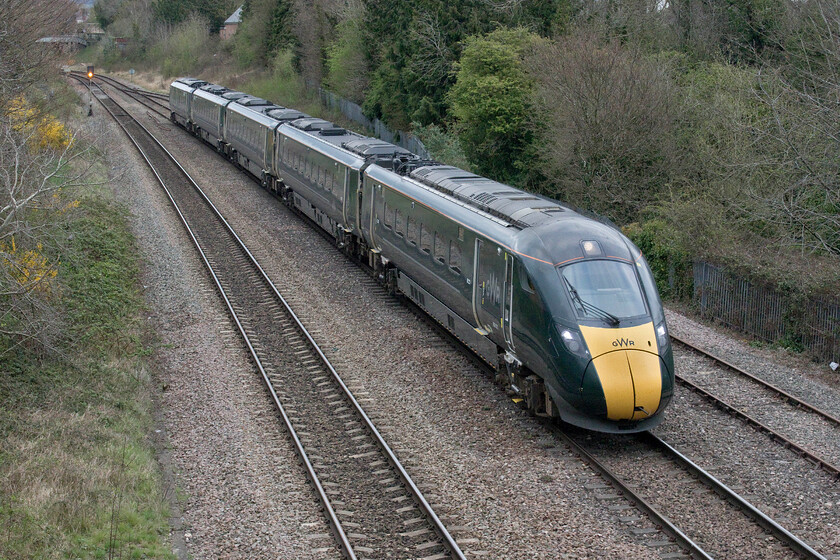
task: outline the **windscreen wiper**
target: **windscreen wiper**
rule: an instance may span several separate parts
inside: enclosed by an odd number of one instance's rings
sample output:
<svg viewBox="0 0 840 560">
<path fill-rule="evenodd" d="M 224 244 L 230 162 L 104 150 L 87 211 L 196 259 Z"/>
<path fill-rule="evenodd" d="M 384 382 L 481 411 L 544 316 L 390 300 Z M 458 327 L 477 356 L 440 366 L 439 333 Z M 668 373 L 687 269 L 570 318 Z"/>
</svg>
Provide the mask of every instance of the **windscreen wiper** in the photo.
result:
<svg viewBox="0 0 840 560">
<path fill-rule="evenodd" d="M 563 278 L 573 298 L 585 312 L 591 313 L 597 317 L 602 319 L 612 326 L 616 326 L 620 324 L 620 319 L 614 315 L 582 299 L 579 295 L 577 291 L 567 278 L 564 275 Z"/>
</svg>

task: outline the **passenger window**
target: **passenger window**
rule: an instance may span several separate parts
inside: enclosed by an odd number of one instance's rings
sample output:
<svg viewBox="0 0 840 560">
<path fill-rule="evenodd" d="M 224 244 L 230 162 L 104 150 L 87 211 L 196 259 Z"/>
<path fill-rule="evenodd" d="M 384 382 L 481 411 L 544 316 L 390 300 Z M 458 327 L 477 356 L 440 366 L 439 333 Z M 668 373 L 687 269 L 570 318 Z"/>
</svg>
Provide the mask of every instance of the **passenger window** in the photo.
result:
<svg viewBox="0 0 840 560">
<path fill-rule="evenodd" d="M 450 241 L 449 246 L 449 266 L 454 270 L 459 273 L 461 272 L 461 252 L 460 245 L 454 241 Z"/>
<path fill-rule="evenodd" d="M 344 193 L 344 187 L 342 178 L 341 169 L 336 166 L 335 173 L 333 177 L 334 185 L 336 196 L 343 199 Z"/>
<path fill-rule="evenodd" d="M 384 205 L 384 226 L 390 229 L 393 227 L 393 210 L 386 202 Z"/>
<path fill-rule="evenodd" d="M 408 215 L 407 220 L 407 224 L 406 237 L 409 243 L 416 245 L 417 241 L 417 226 L 416 221 L 413 216 Z"/>
<path fill-rule="evenodd" d="M 426 224 L 421 224 L 420 243 L 420 250 L 426 253 L 431 253 L 431 234 L 427 228 Z"/>
<path fill-rule="evenodd" d="M 464 241 L 464 228 L 463 226 L 459 226 L 458 229 L 458 240 L 460 241 Z"/>
<path fill-rule="evenodd" d="M 446 264 L 446 244 L 444 240 L 438 232 L 434 232 L 434 258 L 442 264 Z"/>
<path fill-rule="evenodd" d="M 403 236 L 405 232 L 405 227 L 404 220 L 402 212 L 398 208 L 395 211 L 395 231 L 398 235 Z"/>
</svg>

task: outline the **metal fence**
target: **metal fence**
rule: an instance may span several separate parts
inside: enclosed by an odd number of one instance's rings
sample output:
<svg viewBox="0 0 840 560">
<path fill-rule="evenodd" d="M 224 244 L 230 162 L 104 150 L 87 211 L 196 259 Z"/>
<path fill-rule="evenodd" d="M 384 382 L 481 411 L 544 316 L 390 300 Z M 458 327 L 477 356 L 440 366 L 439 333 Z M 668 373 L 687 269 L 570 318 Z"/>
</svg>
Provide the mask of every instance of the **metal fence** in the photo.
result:
<svg viewBox="0 0 840 560">
<path fill-rule="evenodd" d="M 365 127 L 375 136 L 390 143 L 403 147 L 425 159 L 430 159 L 430 155 L 421 141 L 416 137 L 408 132 L 400 131 L 393 132 L 389 129 L 379 119 L 369 119 L 363 112 L 360 106 L 329 91 L 319 87 L 318 90 L 321 101 L 328 108 L 338 110 L 347 118 Z"/>
<path fill-rule="evenodd" d="M 801 300 L 772 288 L 731 275 L 721 268 L 704 262 L 694 262 L 694 295 L 703 317 L 714 319 L 769 342 L 777 342 L 783 340 L 800 342 L 802 346 L 817 357 L 837 361 L 840 356 L 840 303 L 816 299 Z"/>
</svg>

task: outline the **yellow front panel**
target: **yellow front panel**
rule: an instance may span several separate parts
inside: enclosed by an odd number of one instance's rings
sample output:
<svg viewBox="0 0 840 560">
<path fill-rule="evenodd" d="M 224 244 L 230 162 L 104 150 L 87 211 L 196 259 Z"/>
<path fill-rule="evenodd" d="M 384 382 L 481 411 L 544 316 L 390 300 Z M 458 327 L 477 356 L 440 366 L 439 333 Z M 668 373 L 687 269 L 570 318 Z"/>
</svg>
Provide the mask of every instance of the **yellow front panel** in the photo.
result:
<svg viewBox="0 0 840 560">
<path fill-rule="evenodd" d="M 635 391 L 635 406 L 644 408 L 647 413 L 639 411 L 635 412 L 633 419 L 638 420 L 646 418 L 657 410 L 659 406 L 662 388 L 662 380 L 659 356 L 645 352 L 628 351 L 621 353 L 626 354 L 630 367 L 633 379 Z"/>
<path fill-rule="evenodd" d="M 632 419 L 635 400 L 633 382 L 626 353 L 622 351 L 618 351 L 605 354 L 598 357 L 593 362 L 603 390 L 606 402 L 608 418 L 614 420 Z"/>
<path fill-rule="evenodd" d="M 659 408 L 662 386 L 660 360 L 657 351 L 654 326 L 652 322 L 640 326 L 625 328 L 605 328 L 580 326 L 581 332 L 593 359 L 593 363 L 605 396 L 608 418 L 614 420 L 641 420 L 653 414 Z M 635 407 L 642 407 L 647 412 L 635 411 Z"/>
<path fill-rule="evenodd" d="M 606 328 L 583 326 L 579 327 L 592 357 L 595 358 L 605 353 L 620 350 L 639 350 L 657 353 L 657 349 L 654 326 L 652 322 L 634 327 L 620 328 Z"/>
</svg>

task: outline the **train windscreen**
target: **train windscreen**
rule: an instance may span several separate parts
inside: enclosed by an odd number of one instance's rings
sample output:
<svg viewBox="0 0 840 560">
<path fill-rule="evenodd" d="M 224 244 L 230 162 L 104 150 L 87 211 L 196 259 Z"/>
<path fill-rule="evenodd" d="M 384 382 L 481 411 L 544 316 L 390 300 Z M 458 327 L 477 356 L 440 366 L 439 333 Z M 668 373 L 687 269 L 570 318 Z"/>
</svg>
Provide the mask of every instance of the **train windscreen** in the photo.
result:
<svg viewBox="0 0 840 560">
<path fill-rule="evenodd" d="M 620 319 L 642 316 L 647 314 L 647 310 L 637 277 L 632 265 L 622 262 L 607 260 L 593 260 L 579 262 L 565 266 L 559 270 L 564 283 L 570 295 L 579 318 L 589 318 L 602 319 L 612 324 L 617 324 Z"/>
</svg>

